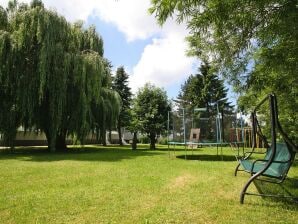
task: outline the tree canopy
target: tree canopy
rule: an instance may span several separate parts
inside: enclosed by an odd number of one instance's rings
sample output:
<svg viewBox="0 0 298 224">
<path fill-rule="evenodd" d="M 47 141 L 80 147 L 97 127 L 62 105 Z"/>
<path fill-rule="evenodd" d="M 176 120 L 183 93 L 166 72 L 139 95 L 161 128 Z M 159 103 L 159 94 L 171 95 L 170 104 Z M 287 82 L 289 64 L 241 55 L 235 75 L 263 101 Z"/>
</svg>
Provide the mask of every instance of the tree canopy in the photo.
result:
<svg viewBox="0 0 298 224">
<path fill-rule="evenodd" d="M 297 97 L 298 91 L 298 14 L 297 0 L 264 0 L 254 1 L 246 0 L 242 1 L 234 0 L 223 1 L 215 0 L 151 0 L 151 7 L 149 11 L 156 16 L 159 23 L 162 24 L 170 17 L 176 15 L 177 22 L 186 22 L 189 30 L 189 35 L 187 39 L 189 43 L 189 54 L 198 56 L 202 59 L 212 59 L 212 63 L 221 73 L 225 75 L 241 95 L 239 103 L 242 109 L 248 110 L 258 103 L 264 96 L 270 92 L 275 92 L 279 100 L 281 120 L 289 134 L 293 137 L 298 136 L 298 132 L 297 125 L 290 125 L 297 123 L 297 116 L 296 109 L 298 105 Z"/>
<path fill-rule="evenodd" d="M 0 72 L 0 98 L 2 110 L 0 117 L 0 131 L 4 134 L 4 138 L 11 144 L 18 127 L 22 126 L 26 129 L 35 129 L 43 131 L 46 135 L 50 151 L 65 148 L 65 138 L 69 135 L 75 135 L 82 143 L 88 133 L 95 128 L 102 128 L 106 125 L 110 125 L 115 121 L 120 109 L 120 100 L 118 94 L 111 90 L 111 79 L 107 61 L 103 57 L 103 42 L 93 26 L 84 30 L 81 23 L 70 24 L 64 18 L 53 11 L 45 9 L 41 1 L 34 0 L 31 5 L 17 4 L 15 0 L 9 3 L 7 10 L 0 7 L 1 22 L 0 27 L 0 59 L 1 63 Z"/>
<path fill-rule="evenodd" d="M 132 111 L 133 109 L 134 118 L 137 118 L 137 121 L 135 121 L 135 128 L 139 128 L 142 133 L 146 133 L 150 139 L 150 148 L 155 150 L 155 144 L 157 135 L 162 133 L 166 129 L 167 119 L 167 115 L 170 108 L 166 93 L 165 91 L 151 84 L 147 83 L 144 87 L 139 89 L 134 100 L 133 106 Z"/>
<path fill-rule="evenodd" d="M 216 73 L 215 73 L 207 62 L 203 62 L 199 69 L 199 73 L 194 75 L 190 75 L 186 81 L 181 87 L 178 97 L 179 98 L 183 108 L 188 108 L 192 110 L 199 107 L 206 108 L 210 115 L 212 114 L 212 111 L 216 111 L 216 107 L 215 103 L 221 99 L 220 108 L 222 110 L 231 111 L 233 107 L 232 107 L 228 101 L 227 96 L 228 89 L 224 85 L 224 81 L 220 79 Z"/>
</svg>

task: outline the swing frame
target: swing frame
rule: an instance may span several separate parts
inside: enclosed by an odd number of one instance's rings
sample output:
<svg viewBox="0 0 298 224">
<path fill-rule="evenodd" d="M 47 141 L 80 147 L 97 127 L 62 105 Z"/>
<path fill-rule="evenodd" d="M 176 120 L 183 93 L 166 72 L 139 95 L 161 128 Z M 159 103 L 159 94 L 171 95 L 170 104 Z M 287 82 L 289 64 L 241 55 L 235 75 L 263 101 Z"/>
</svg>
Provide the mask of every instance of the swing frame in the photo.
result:
<svg viewBox="0 0 298 224">
<path fill-rule="evenodd" d="M 278 119 L 277 100 L 275 95 L 272 93 L 265 98 L 257 105 L 252 113 L 252 133 L 253 131 L 252 140 L 253 142 L 251 151 L 244 154 L 244 156 L 237 158 L 239 163 L 236 167 L 234 175 L 237 176 L 237 171 L 243 171 L 247 172 L 252 175 L 244 186 L 240 194 L 240 203 L 243 204 L 245 195 L 265 196 L 270 197 L 276 197 L 291 198 L 298 199 L 298 198 L 290 196 L 280 195 L 276 195 L 260 194 L 247 192 L 248 188 L 253 181 L 256 180 L 264 181 L 277 184 L 281 184 L 286 178 L 289 170 L 293 163 L 295 159 L 295 155 L 298 150 L 296 145 L 291 141 L 287 135 L 283 130 L 280 124 Z M 257 117 L 257 111 L 262 105 L 269 101 L 270 114 L 271 136 L 271 143 L 269 144 L 266 137 L 262 133 Z M 266 149 L 265 157 L 262 159 L 252 160 L 251 157 L 254 154 L 259 154 L 259 152 L 255 152 L 256 144 L 256 138 L 257 134 L 265 144 Z M 278 131 L 280 133 L 285 142 L 286 143 L 276 143 L 276 136 Z M 244 169 L 240 169 L 241 166 Z"/>
</svg>

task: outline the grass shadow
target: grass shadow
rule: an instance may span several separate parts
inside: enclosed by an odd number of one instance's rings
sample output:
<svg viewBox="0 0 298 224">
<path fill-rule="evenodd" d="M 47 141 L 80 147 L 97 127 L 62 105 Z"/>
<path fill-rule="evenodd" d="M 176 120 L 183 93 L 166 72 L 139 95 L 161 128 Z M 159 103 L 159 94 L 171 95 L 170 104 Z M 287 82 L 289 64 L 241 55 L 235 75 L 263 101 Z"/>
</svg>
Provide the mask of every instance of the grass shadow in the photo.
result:
<svg viewBox="0 0 298 224">
<path fill-rule="evenodd" d="M 277 202 L 282 202 L 291 206 L 296 204 L 295 209 L 297 209 L 298 201 L 298 178 L 296 177 L 287 178 L 282 184 L 275 184 L 258 180 L 256 180 L 253 182 L 257 190 L 260 194 L 270 195 L 281 196 L 279 197 L 271 197 L 261 196 L 266 200 L 271 200 Z"/>
<path fill-rule="evenodd" d="M 181 151 L 185 151 L 185 150 L 189 152 L 194 151 L 194 152 L 197 151 L 203 151 L 207 149 L 208 150 L 210 149 L 216 151 L 225 150 L 229 149 L 230 151 L 230 147 L 221 147 L 223 148 L 217 147 L 219 148 L 212 146 L 202 146 L 195 148 L 189 148 L 187 145 L 186 150 L 184 146 L 178 146 L 176 147 L 170 146 L 168 149 L 167 145 L 163 145 L 163 150 L 178 151 L 178 152 Z"/>
<path fill-rule="evenodd" d="M 105 146 L 89 145 L 91 146 L 79 147 L 69 147 L 68 151 L 62 152 L 58 152 L 52 153 L 47 150 L 47 147 L 21 147 L 17 148 L 12 151 L 0 151 L 0 160 L 15 159 L 23 161 L 44 162 L 50 162 L 66 160 L 81 161 L 112 161 L 110 162 L 120 161 L 126 159 L 133 159 L 137 157 L 144 156 L 156 156 L 162 154 L 157 151 L 150 151 L 147 147 L 143 146 L 138 147 L 138 149 L 134 151 L 130 149 L 130 146 Z"/>
<path fill-rule="evenodd" d="M 188 155 L 186 156 L 186 160 L 192 160 L 209 161 L 235 161 L 235 157 L 230 155 L 210 155 L 203 154 L 199 155 Z M 178 155 L 180 156 L 176 156 L 176 158 L 181 159 L 185 159 L 185 155 Z"/>
<path fill-rule="evenodd" d="M 183 148 L 174 149 L 172 148 L 169 149 L 165 148 L 161 148 L 163 149 L 158 149 L 164 151 L 179 152 L 183 152 L 187 151 L 188 153 L 195 152 L 199 152 L 204 150 L 202 148 L 190 149 L 186 149 L 186 150 Z"/>
</svg>

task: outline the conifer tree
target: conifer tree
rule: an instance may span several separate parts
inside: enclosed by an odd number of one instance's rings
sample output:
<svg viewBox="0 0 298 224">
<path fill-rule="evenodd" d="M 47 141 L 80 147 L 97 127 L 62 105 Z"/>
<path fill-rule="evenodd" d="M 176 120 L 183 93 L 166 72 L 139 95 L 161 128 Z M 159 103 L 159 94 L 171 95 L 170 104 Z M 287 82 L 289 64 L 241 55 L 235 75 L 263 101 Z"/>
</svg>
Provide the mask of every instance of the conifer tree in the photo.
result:
<svg viewBox="0 0 298 224">
<path fill-rule="evenodd" d="M 210 138 L 214 137 L 212 131 L 214 124 L 215 118 L 217 115 L 217 105 L 218 103 L 218 108 L 221 113 L 222 119 L 224 115 L 229 115 L 232 113 L 233 107 L 228 101 L 227 96 L 228 89 L 224 85 L 224 81 L 219 78 L 217 74 L 213 71 L 211 67 L 207 62 L 203 62 L 199 70 L 199 73 L 195 75 L 191 75 L 187 80 L 181 87 L 181 90 L 178 96 L 181 108 L 184 108 L 190 111 L 194 111 L 195 108 L 206 108 L 207 112 L 203 114 L 205 117 L 209 118 L 208 124 L 204 124 L 206 130 L 200 130 L 206 133 L 206 138 Z"/>
<path fill-rule="evenodd" d="M 119 138 L 119 144 L 123 146 L 122 139 L 122 135 L 121 128 L 126 127 L 128 127 L 130 122 L 130 114 L 129 110 L 131 105 L 131 98 L 132 94 L 129 86 L 128 85 L 128 75 L 125 71 L 124 66 L 119 66 L 121 67 L 117 68 L 116 75 L 113 81 L 113 89 L 118 92 L 122 101 L 122 107 L 119 115 L 117 121 L 117 126 Z"/>
</svg>

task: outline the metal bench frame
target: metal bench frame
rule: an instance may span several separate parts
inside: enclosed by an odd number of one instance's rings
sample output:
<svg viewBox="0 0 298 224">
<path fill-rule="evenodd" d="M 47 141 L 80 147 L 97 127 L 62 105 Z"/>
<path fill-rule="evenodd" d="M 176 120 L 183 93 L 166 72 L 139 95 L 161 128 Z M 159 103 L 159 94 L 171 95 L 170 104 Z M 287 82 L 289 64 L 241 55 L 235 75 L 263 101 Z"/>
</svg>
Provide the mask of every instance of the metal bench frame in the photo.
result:
<svg viewBox="0 0 298 224">
<path fill-rule="evenodd" d="M 252 193 L 246 192 L 251 183 L 255 180 L 265 181 L 267 182 L 279 184 L 283 182 L 286 178 L 289 170 L 295 159 L 295 155 L 298 150 L 296 145 L 289 139 L 287 135 L 283 130 L 279 122 L 278 117 L 277 102 L 275 94 L 270 94 L 257 105 L 252 113 L 252 130 L 253 134 L 252 143 L 252 150 L 246 153 L 241 157 L 237 157 L 239 163 L 236 168 L 234 173 L 236 177 L 238 171 L 243 171 L 247 172 L 251 174 L 251 176 L 243 188 L 240 195 L 240 203 L 243 204 L 245 195 L 251 195 L 273 197 L 294 198 L 291 196 L 262 194 Z M 266 138 L 262 133 L 260 126 L 257 119 L 257 110 L 269 100 L 270 113 L 271 127 L 271 141 L 270 148 L 268 142 Z M 286 148 L 288 151 L 290 156 L 289 160 L 283 161 L 278 161 L 274 160 L 277 152 L 281 148 L 277 147 L 276 139 L 276 135 L 278 131 L 283 138 L 287 147 Z M 255 152 L 256 144 L 256 135 L 258 135 L 265 143 L 267 150 L 265 159 L 250 160 L 253 154 L 258 154 L 261 152 Z M 286 169 L 279 173 L 281 175 L 269 175 L 264 173 L 268 170 L 273 163 L 286 163 L 287 165 Z M 245 169 L 239 169 L 243 161 L 249 161 L 251 164 L 251 169 L 247 170 L 243 167 Z M 263 162 L 263 166 L 258 170 L 254 170 L 254 165 L 259 162 Z"/>
</svg>

